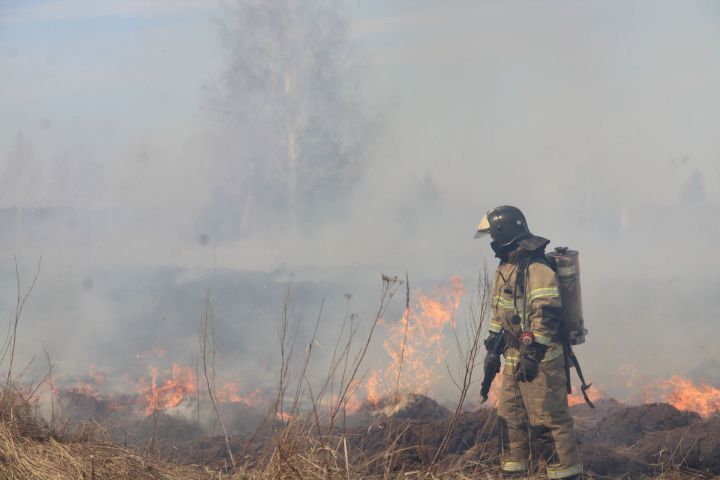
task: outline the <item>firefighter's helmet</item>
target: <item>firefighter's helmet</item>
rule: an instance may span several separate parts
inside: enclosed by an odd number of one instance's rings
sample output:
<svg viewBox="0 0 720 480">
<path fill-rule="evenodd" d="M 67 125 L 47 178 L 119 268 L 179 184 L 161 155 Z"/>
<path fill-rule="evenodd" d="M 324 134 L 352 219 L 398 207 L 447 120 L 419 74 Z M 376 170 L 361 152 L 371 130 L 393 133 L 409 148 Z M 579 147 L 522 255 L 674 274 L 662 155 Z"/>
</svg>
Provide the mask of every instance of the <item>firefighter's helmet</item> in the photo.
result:
<svg viewBox="0 0 720 480">
<path fill-rule="evenodd" d="M 490 210 L 482 219 L 477 228 L 476 238 L 480 237 L 486 234 L 490 234 L 491 238 L 500 246 L 507 246 L 514 242 L 531 236 L 525 217 L 519 209 L 513 206 L 503 205 Z"/>
</svg>

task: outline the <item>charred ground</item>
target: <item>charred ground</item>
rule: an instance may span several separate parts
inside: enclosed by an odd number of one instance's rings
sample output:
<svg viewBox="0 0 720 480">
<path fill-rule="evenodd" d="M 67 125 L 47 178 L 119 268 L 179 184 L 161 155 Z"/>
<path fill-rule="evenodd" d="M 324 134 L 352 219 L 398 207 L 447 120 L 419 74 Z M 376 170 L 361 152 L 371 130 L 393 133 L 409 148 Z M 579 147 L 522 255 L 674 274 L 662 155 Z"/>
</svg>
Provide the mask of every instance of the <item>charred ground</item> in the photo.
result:
<svg viewBox="0 0 720 480">
<path fill-rule="evenodd" d="M 364 477 L 389 478 L 432 470 L 449 475 L 464 475 L 474 479 L 479 475 L 494 474 L 501 450 L 495 409 L 483 408 L 461 413 L 450 435 L 446 452 L 442 459 L 433 466 L 436 451 L 447 433 L 452 411 L 424 395 L 406 395 L 396 402 L 367 403 L 344 418 L 328 438 L 342 439 L 339 454 L 347 457 L 353 476 L 361 465 Z M 628 406 L 610 399 L 601 399 L 593 411 L 583 404 L 572 407 L 585 468 L 595 478 L 655 478 L 673 472 L 682 472 L 686 477 L 711 478 L 720 474 L 720 416 L 704 418 L 693 412 L 681 411 L 671 405 L 662 403 Z M 110 438 L 137 451 L 152 451 L 176 462 L 207 465 L 223 471 L 229 461 L 222 438 L 205 434 L 192 420 L 161 413 L 154 417 L 140 417 L 103 406 L 103 401 L 76 394 L 65 398 L 65 410 L 75 417 L 71 420 L 80 426 L 84 411 L 93 413 L 93 419 L 99 424 L 107 424 Z M 276 420 L 262 423 L 259 429 L 255 428 L 260 409 L 237 404 L 232 412 L 226 410 L 232 429 L 231 446 L 236 458 L 259 474 L 267 467 L 268 450 L 277 450 L 280 438 L 287 434 L 313 436 L 312 429 L 303 429 L 304 422 L 315 423 L 310 412 L 288 422 Z M 291 471 L 280 476 L 293 478 Z"/>
</svg>

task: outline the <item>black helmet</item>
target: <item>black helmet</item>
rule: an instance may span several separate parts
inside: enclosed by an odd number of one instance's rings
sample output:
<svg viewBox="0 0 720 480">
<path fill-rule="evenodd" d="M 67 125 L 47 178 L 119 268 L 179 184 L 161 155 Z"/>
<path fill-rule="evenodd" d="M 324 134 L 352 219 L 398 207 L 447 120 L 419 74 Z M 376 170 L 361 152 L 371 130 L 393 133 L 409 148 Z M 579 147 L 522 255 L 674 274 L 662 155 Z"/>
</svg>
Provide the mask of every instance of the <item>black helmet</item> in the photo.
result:
<svg viewBox="0 0 720 480">
<path fill-rule="evenodd" d="M 489 233 L 493 240 L 499 246 L 508 246 L 514 242 L 531 236 L 526 220 L 522 212 L 517 207 L 504 205 L 495 208 L 487 212 L 478 226 L 475 239 Z"/>
</svg>

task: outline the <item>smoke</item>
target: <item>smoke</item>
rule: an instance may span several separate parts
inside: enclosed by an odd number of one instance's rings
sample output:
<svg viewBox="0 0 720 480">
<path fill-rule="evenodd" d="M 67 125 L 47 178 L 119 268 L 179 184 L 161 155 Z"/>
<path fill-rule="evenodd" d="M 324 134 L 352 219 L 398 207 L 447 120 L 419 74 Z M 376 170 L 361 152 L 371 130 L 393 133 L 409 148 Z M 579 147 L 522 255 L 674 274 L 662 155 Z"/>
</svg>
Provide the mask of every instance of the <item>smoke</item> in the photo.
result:
<svg viewBox="0 0 720 480">
<path fill-rule="evenodd" d="M 198 228 L 208 233 L 218 230 L 222 240 L 232 240 L 262 228 L 282 232 L 301 228 L 310 233 L 309 226 L 322 225 L 346 213 L 347 201 L 365 168 L 367 150 L 372 141 L 368 134 L 369 125 L 360 108 L 357 90 L 361 73 L 353 62 L 347 36 L 347 23 L 340 15 L 336 2 L 326 1 L 304 2 L 289 0 L 278 2 L 249 1 L 232 4 L 218 22 L 224 47 L 228 53 L 226 65 L 218 82 L 211 92 L 210 111 L 217 131 L 219 151 L 213 156 L 210 180 L 214 187 L 212 198 L 198 219 Z"/>
<path fill-rule="evenodd" d="M 345 313 L 345 293 L 353 293 L 352 311 L 367 322 L 376 306 L 380 273 L 409 273 L 413 287 L 426 290 L 459 274 L 470 291 L 483 260 L 494 263 L 488 244 L 473 240 L 474 227 L 487 209 L 506 202 L 524 209 L 533 232 L 580 251 L 588 344 L 576 349 L 588 377 L 611 392 L 625 381 L 620 368 L 631 363 L 645 377 L 690 372 L 719 359 L 710 339 L 720 310 L 717 245 L 720 177 L 717 134 L 719 63 L 711 46 L 718 42 L 716 6 L 700 2 L 556 2 L 551 5 L 522 2 L 361 2 L 239 0 L 162 24 L 169 7 L 153 9 L 151 17 L 103 12 L 99 21 L 86 11 L 74 20 L 69 9 L 40 22 L 61 21 L 67 38 L 35 36 L 30 44 L 22 39 L 23 22 L 38 22 L 37 16 L 15 15 L 0 38 L 1 70 L 11 72 L 0 83 L 8 108 L 0 117 L 0 246 L 5 255 L 0 272 L 1 314 L 10 319 L 15 292 L 12 253 L 17 253 L 26 279 L 40 253 L 45 257 L 42 273 L 20 328 L 21 360 L 28 362 L 44 344 L 67 378 L 86 374 L 90 362 L 113 376 L 136 367 L 136 355 L 158 345 L 179 362 L 191 363 L 197 352 L 197 328 L 206 292 L 212 290 L 219 333 L 219 371 L 250 385 L 273 383 L 277 320 L 288 281 L 295 281 L 294 312 L 299 345 L 306 343 L 322 298 L 327 299 L 319 344 L 330 346 Z M 89 20 L 105 22 L 102 35 L 88 26 Z M 401 301 L 387 317 L 400 320 Z M 372 361 L 384 362 L 379 343 Z"/>
</svg>

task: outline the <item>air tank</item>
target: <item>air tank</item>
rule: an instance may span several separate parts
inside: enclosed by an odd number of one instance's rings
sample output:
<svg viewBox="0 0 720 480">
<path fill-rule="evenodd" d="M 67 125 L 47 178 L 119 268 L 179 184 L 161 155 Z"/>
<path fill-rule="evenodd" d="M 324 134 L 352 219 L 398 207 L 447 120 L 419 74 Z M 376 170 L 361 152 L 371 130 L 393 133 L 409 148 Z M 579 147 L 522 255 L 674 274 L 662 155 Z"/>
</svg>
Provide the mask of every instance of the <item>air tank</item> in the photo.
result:
<svg viewBox="0 0 720 480">
<path fill-rule="evenodd" d="M 588 332 L 584 325 L 580 279 L 579 251 L 570 250 L 566 247 L 559 247 L 547 254 L 549 262 L 554 265 L 559 279 L 559 284 L 562 303 L 562 325 L 569 338 L 571 345 L 578 345 L 585 342 L 585 337 Z"/>
</svg>

